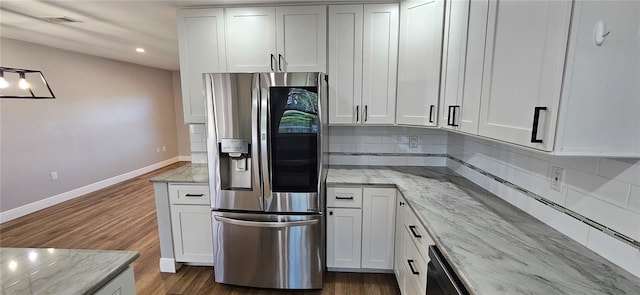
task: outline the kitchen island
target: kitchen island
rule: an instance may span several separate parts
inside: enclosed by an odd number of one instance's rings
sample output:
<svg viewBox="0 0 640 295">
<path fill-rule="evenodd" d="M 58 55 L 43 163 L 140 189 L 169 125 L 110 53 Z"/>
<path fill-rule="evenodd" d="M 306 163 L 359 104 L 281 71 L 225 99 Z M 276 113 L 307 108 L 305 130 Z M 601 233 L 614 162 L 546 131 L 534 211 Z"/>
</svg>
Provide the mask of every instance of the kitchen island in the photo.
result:
<svg viewBox="0 0 640 295">
<path fill-rule="evenodd" d="M 470 294 L 640 294 L 640 279 L 598 255 L 587 248 L 447 168 L 441 167 L 400 167 L 333 166 L 328 170 L 327 186 L 353 185 L 397 187 L 465 286 Z"/>
<path fill-rule="evenodd" d="M 48 248 L 0 248 L 0 289 L 3 295 L 68 294 L 113 294 L 119 290 L 121 294 L 135 294 L 135 283 L 131 263 L 139 257 L 139 253 L 134 251 L 77 250 Z"/>
</svg>

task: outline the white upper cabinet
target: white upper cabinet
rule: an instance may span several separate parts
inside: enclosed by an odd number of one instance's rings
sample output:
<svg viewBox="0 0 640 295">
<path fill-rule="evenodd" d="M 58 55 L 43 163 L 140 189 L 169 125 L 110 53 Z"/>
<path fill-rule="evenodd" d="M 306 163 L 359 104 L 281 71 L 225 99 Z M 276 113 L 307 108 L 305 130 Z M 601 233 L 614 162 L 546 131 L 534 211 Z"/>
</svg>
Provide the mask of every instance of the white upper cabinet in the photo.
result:
<svg viewBox="0 0 640 295">
<path fill-rule="evenodd" d="M 223 9 L 192 9 L 178 10 L 178 29 L 180 68 L 184 118 L 185 123 L 205 123 L 205 97 L 202 73 L 226 72 L 225 27 Z"/>
<path fill-rule="evenodd" d="M 579 1 L 575 4 L 568 50 L 566 68 L 556 140 L 555 153 L 561 155 L 589 155 L 619 157 L 640 157 L 640 59 L 640 1 Z M 596 44 L 596 28 L 601 24 L 602 30 L 599 34 L 602 43 Z"/>
<path fill-rule="evenodd" d="M 225 8 L 227 32 L 227 63 L 229 72 L 268 72 L 277 70 L 276 30 L 275 26 L 276 18 L 276 9 L 271 7 L 262 7 L 258 8 Z"/>
<path fill-rule="evenodd" d="M 458 129 L 460 115 L 462 111 L 466 53 L 468 20 L 469 20 L 469 7 L 470 1 L 448 0 L 445 15 L 444 42 L 443 46 L 444 50 L 442 62 L 442 82 L 441 95 L 442 99 L 441 126 L 450 129 Z"/>
<path fill-rule="evenodd" d="M 488 5 L 488 0 L 461 1 L 455 0 L 448 0 L 445 15 L 445 35 L 443 45 L 443 60 L 441 98 L 442 105 L 440 126 L 447 129 L 451 129 L 473 134 L 477 134 L 482 84 Z"/>
<path fill-rule="evenodd" d="M 395 115 L 397 68 L 399 12 L 398 4 L 372 4 L 370 5 L 340 5 L 330 6 L 329 39 L 329 124 L 395 124 Z"/>
<path fill-rule="evenodd" d="M 328 49 L 329 57 L 328 81 L 329 93 L 329 124 L 343 124 L 360 123 L 359 111 L 362 98 L 362 59 L 363 5 L 331 5 L 329 9 L 329 45 Z"/>
<path fill-rule="evenodd" d="M 400 22 L 398 68 L 396 123 L 406 125 L 431 126 L 437 126 L 439 90 L 440 84 L 440 68 L 442 52 L 443 19 L 444 15 L 444 0 L 408 0 L 400 3 Z"/>
<path fill-rule="evenodd" d="M 467 32 L 465 63 L 464 85 L 461 104 L 461 111 L 457 120 L 458 125 L 457 130 L 473 134 L 478 134 L 478 125 L 482 88 L 486 30 L 487 30 L 487 17 L 489 2 L 488 0 L 472 0 L 469 5 L 469 16 Z"/>
<path fill-rule="evenodd" d="M 278 60 L 278 71 L 283 72 L 326 72 L 326 32 L 327 28 L 326 21 L 326 6 L 299 6 L 295 7 L 280 7 L 276 8 L 276 28 Z"/>
<path fill-rule="evenodd" d="M 393 124 L 395 120 L 396 86 L 397 76 L 398 40 L 399 14 L 398 4 L 372 4 L 364 6 L 363 62 L 363 81 L 362 102 L 364 109 L 362 121 L 369 124 Z"/>
<path fill-rule="evenodd" d="M 298 7 L 225 8 L 227 27 L 227 36 L 228 68 L 229 72 L 326 72 L 326 6 L 300 6 Z"/>
<path fill-rule="evenodd" d="M 479 125 L 478 134 L 484 136 L 538 149 L 550 151 L 553 145 L 562 81 L 572 2 L 568 1 L 507 1 L 500 0 L 489 2 L 487 31 Z"/>
</svg>

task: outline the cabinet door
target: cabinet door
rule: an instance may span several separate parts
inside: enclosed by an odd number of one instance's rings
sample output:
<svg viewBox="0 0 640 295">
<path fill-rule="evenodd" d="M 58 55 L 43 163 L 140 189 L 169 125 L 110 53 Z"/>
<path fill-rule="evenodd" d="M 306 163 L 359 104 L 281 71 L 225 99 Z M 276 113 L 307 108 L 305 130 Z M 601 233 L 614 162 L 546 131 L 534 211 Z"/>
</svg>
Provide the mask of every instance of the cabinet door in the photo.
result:
<svg viewBox="0 0 640 295">
<path fill-rule="evenodd" d="M 398 3 L 392 4 L 373 4 L 364 6 L 363 64 L 363 108 L 361 108 L 363 124 L 394 124 L 395 118 L 397 68 L 399 13 Z"/>
<path fill-rule="evenodd" d="M 404 234 L 404 226 L 406 215 L 406 210 L 408 210 L 408 206 L 405 200 L 402 195 L 398 193 L 395 209 L 396 211 L 395 223 L 394 246 L 394 272 L 398 281 L 399 286 L 402 286 L 403 282 L 401 282 L 403 278 L 402 276 L 403 274 L 402 270 L 403 266 L 402 264 L 404 252 Z"/>
<path fill-rule="evenodd" d="M 276 8 L 276 23 L 278 71 L 285 72 L 326 72 L 326 6 L 297 6 L 293 7 L 280 7 Z"/>
<path fill-rule="evenodd" d="M 327 225 L 327 267 L 344 268 L 360 268 L 361 264 L 361 245 L 362 209 L 350 209 L 328 208 Z"/>
<path fill-rule="evenodd" d="M 469 1 L 448 0 L 445 15 L 445 25 L 444 34 L 442 79 L 441 98 L 442 96 L 441 126 L 444 128 L 457 130 L 459 125 L 459 120 L 462 109 L 462 99 L 464 83 L 468 20 L 469 14 Z"/>
<path fill-rule="evenodd" d="M 427 126 L 437 126 L 440 71 L 443 28 L 444 6 L 444 0 L 411 0 L 400 3 L 400 28 L 398 66 L 397 99 L 396 123 L 401 124 Z"/>
<path fill-rule="evenodd" d="M 487 26 L 487 15 L 489 0 L 472 0 L 469 5 L 469 14 L 466 45 L 464 84 L 461 103 L 462 107 L 458 122 L 459 126 L 457 130 L 473 134 L 478 134 L 478 122 L 479 116 L 482 85 L 485 43 Z"/>
<path fill-rule="evenodd" d="M 175 256 L 176 261 L 182 262 L 213 263 L 213 239 L 211 213 L 211 209 L 209 206 L 187 205 L 172 205 L 170 209 L 171 211 L 171 219 Z"/>
<path fill-rule="evenodd" d="M 479 127 L 479 134 L 488 137 L 547 151 L 552 149 L 557 117 L 570 19 L 572 1 L 521 1 L 495 0 L 489 2 L 487 35 Z M 546 110 L 539 110 L 538 116 L 534 116 L 534 109 L 545 106 Z"/>
<path fill-rule="evenodd" d="M 363 188 L 363 206 L 362 213 L 363 217 L 362 232 L 362 268 L 377 269 L 384 269 L 393 270 L 395 219 L 395 210 L 396 188 Z"/>
<path fill-rule="evenodd" d="M 180 10 L 178 16 L 178 33 L 180 66 L 184 119 L 185 123 L 205 123 L 205 97 L 202 73 L 226 72 L 225 27 L 223 13 L 223 9 L 216 9 Z"/>
<path fill-rule="evenodd" d="M 329 10 L 329 62 L 328 70 L 329 84 L 329 124 L 343 124 L 360 123 L 361 119 L 360 115 L 362 95 L 362 59 L 363 5 L 330 5 Z"/>
<path fill-rule="evenodd" d="M 275 7 L 261 7 L 257 8 L 225 8 L 227 36 L 227 67 L 229 72 L 266 72 L 275 71 L 277 66 L 276 35 L 275 25 L 276 21 Z"/>
</svg>

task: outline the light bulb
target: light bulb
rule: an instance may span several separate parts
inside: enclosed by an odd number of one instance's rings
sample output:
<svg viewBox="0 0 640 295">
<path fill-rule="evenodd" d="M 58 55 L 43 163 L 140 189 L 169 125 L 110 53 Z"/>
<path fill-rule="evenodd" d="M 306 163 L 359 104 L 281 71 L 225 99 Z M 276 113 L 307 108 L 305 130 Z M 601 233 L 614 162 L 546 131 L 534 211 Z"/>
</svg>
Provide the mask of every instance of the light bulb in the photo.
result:
<svg viewBox="0 0 640 295">
<path fill-rule="evenodd" d="M 30 88 L 30 86 L 28 82 L 27 82 L 25 78 L 21 78 L 19 81 L 18 85 L 21 89 L 25 90 L 29 88 Z"/>
<path fill-rule="evenodd" d="M 0 77 L 0 89 L 3 89 L 8 87 L 9 85 L 5 78 L 4 77 Z"/>
</svg>

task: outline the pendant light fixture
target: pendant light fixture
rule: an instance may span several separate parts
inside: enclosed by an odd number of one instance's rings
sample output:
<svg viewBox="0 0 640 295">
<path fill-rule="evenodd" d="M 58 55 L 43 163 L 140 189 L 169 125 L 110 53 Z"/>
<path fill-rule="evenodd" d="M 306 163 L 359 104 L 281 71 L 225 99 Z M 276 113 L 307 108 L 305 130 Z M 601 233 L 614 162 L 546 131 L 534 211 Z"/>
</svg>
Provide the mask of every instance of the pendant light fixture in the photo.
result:
<svg viewBox="0 0 640 295">
<path fill-rule="evenodd" d="M 54 99 L 55 96 L 41 71 L 6 67 L 0 67 L 0 98 L 16 98 L 39 99 Z"/>
</svg>

